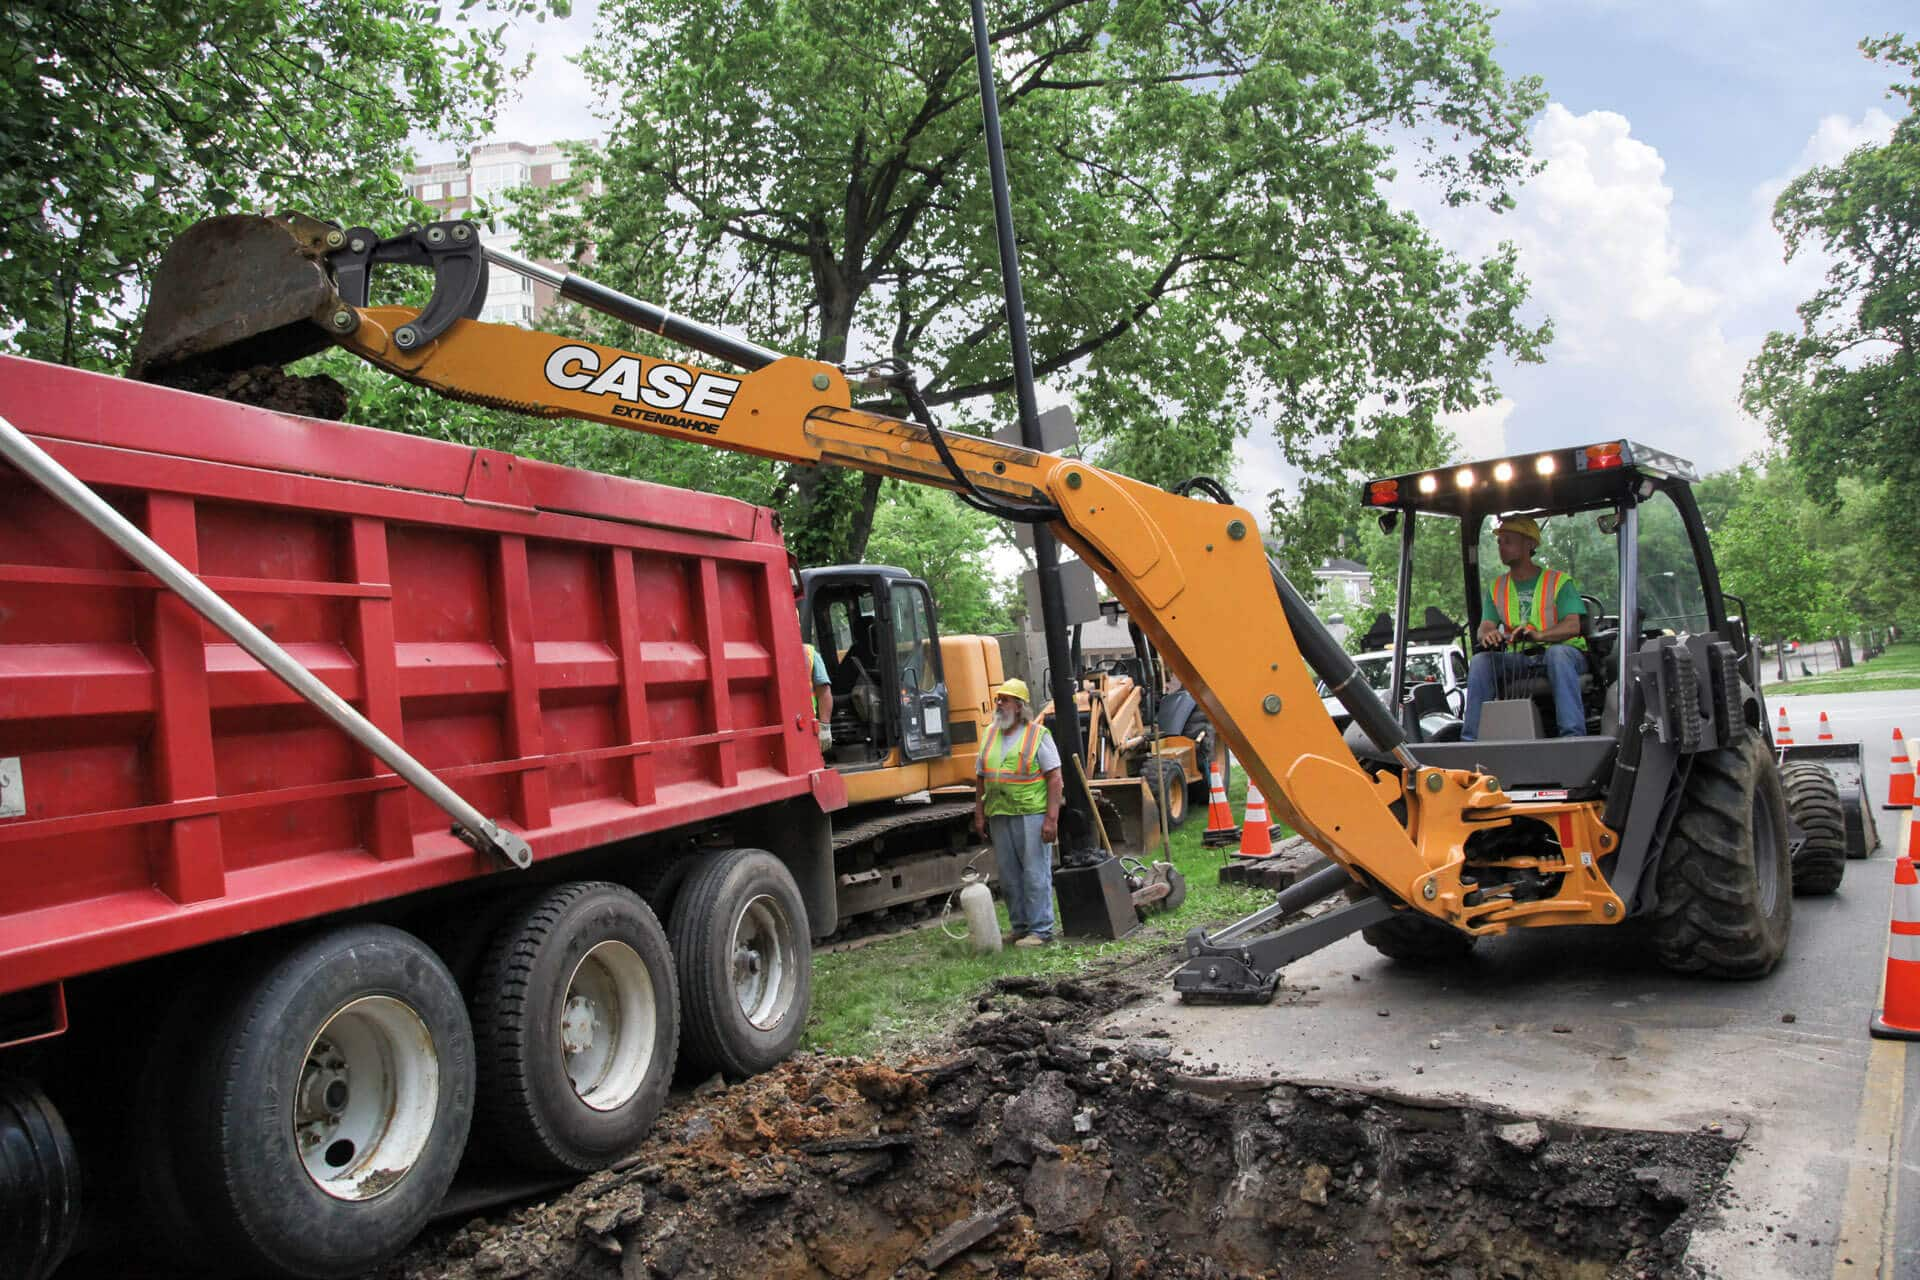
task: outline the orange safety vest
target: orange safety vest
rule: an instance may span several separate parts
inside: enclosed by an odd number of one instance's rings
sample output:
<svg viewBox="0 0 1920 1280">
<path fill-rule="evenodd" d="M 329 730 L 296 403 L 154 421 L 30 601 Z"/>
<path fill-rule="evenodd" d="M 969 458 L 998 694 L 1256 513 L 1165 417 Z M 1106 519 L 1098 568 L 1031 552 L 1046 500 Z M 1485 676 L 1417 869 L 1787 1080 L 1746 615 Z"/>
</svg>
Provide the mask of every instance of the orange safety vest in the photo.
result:
<svg viewBox="0 0 1920 1280">
<path fill-rule="evenodd" d="M 1558 571 L 1543 568 L 1536 582 L 1528 617 L 1519 617 L 1514 613 L 1515 594 L 1511 589 L 1511 573 L 1503 573 L 1495 579 L 1492 589 L 1493 600 L 1505 626 L 1529 625 L 1543 631 L 1558 621 L 1556 604 L 1557 590 L 1565 575 Z"/>
<path fill-rule="evenodd" d="M 985 784 L 985 807 L 989 815 L 1016 815 L 1044 812 L 1047 802 L 1047 789 L 1044 776 L 1038 765 L 1039 748 L 1047 730 L 1036 719 L 1029 720 L 1017 740 L 1004 736 L 996 723 L 991 727 L 983 745 L 981 771 Z"/>
</svg>

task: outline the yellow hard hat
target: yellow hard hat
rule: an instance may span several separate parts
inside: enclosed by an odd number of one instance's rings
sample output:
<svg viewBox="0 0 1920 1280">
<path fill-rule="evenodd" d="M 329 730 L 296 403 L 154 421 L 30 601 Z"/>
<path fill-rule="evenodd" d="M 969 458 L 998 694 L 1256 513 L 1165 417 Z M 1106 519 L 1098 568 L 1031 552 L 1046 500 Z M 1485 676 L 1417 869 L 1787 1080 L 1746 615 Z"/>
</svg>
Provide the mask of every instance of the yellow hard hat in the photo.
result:
<svg viewBox="0 0 1920 1280">
<path fill-rule="evenodd" d="M 1007 680 L 995 690 L 995 697 L 1004 696 L 1012 697 L 1024 702 L 1030 702 L 1030 695 L 1028 687 L 1023 680 L 1017 678 Z"/>
<path fill-rule="evenodd" d="M 1536 520 L 1523 516 L 1510 516 L 1502 518 L 1495 533 L 1517 533 L 1532 540 L 1537 545 L 1541 540 L 1540 526 Z"/>
</svg>

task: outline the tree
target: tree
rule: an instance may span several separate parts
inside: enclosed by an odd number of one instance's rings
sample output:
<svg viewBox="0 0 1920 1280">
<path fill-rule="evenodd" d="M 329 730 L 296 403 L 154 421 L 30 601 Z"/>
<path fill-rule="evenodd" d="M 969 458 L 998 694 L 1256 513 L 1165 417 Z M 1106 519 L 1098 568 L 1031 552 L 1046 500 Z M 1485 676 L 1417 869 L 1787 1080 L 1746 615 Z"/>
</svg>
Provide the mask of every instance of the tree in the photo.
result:
<svg viewBox="0 0 1920 1280">
<path fill-rule="evenodd" d="M 993 549 L 1006 541 L 999 524 L 991 517 L 969 508 L 944 491 L 893 482 L 885 486 L 875 513 L 867 560 L 902 567 L 927 583 L 935 601 L 943 634 L 992 634 L 1012 629 L 1008 608 L 1011 588 L 992 574 L 989 561 Z"/>
<path fill-rule="evenodd" d="M 1524 290 L 1510 246 L 1477 263 L 1456 258 L 1380 193 L 1402 142 L 1421 176 L 1450 202 L 1506 207 L 1511 186 L 1531 170 L 1524 128 L 1544 101 L 1537 79 L 1509 80 L 1495 61 L 1488 11 L 1470 0 L 1238 0 L 1177 6 L 1126 0 L 1007 0 L 994 6 L 992 33 L 1037 373 L 1077 402 L 1091 458 L 1157 484 L 1229 470 L 1234 445 L 1258 420 L 1308 474 L 1327 478 L 1370 463 L 1367 445 L 1432 436 L 1436 414 L 1473 407 L 1492 394 L 1486 368 L 1497 350 L 1531 360 L 1547 334 L 1515 319 Z M 834 362 L 898 359 L 918 369 L 929 401 L 963 429 L 1011 417 L 1004 319 L 968 27 L 956 10 L 854 0 L 609 0 L 582 70 L 615 104 L 605 150 L 577 155 L 574 183 L 531 202 L 517 223 L 537 252 L 592 263 L 602 281 L 787 350 Z M 783 504 L 793 545 L 810 562 L 860 557 L 880 484 L 803 466 L 785 469 L 767 497 Z"/>
<path fill-rule="evenodd" d="M 1752 611 L 1748 622 L 1754 634 L 1773 637 L 1776 645 L 1786 638 L 1827 634 L 1830 565 L 1802 538 L 1792 508 L 1769 502 L 1746 502 L 1731 511 L 1716 536 L 1716 559 L 1725 588 L 1741 597 Z"/>
<path fill-rule="evenodd" d="M 1836 482 L 1843 475 L 1882 480 L 1911 495 L 1920 481 L 1920 44 L 1889 36 L 1863 41 L 1860 48 L 1909 77 L 1890 88 L 1910 108 L 1887 144 L 1857 148 L 1837 165 L 1817 167 L 1791 181 L 1776 202 L 1773 221 L 1783 237 L 1788 260 L 1811 245 L 1833 258 L 1823 287 L 1799 306 L 1800 334 L 1771 333 L 1747 370 L 1742 401 L 1786 447 L 1816 499 L 1832 508 L 1837 502 Z M 1910 556 L 1912 523 L 1906 521 L 1909 536 L 1898 553 Z"/>
<path fill-rule="evenodd" d="M 13 0 L 0 15 L 0 317 L 0 339 L 25 355 L 102 369 L 119 368 L 131 350 L 132 324 L 159 256 L 179 231 L 202 216 L 253 208 L 288 207 L 382 226 L 410 212 L 397 173 L 408 161 L 411 135 L 468 141 L 516 74 L 502 63 L 504 25 L 441 24 L 439 6 L 412 0 L 149 0 Z M 484 11 L 505 17 L 567 12 L 566 0 L 487 0 Z"/>
</svg>

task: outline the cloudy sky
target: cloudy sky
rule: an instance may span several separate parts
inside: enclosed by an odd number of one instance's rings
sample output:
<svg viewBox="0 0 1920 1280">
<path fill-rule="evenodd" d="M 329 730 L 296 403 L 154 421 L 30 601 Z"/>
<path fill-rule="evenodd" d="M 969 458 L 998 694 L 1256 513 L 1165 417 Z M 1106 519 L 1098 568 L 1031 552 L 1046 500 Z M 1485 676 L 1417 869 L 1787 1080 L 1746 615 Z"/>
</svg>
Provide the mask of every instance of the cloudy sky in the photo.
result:
<svg viewBox="0 0 1920 1280">
<path fill-rule="evenodd" d="M 1444 210 L 1412 184 L 1395 192 L 1457 251 L 1481 254 L 1503 238 L 1515 241 L 1532 284 L 1533 314 L 1552 316 L 1557 332 L 1545 365 L 1495 369 L 1504 400 L 1453 422 L 1466 456 L 1484 456 L 1628 434 L 1662 444 L 1712 470 L 1763 447 L 1765 432 L 1736 405 L 1740 374 L 1768 330 L 1794 326 L 1793 307 L 1820 278 L 1817 260 L 1786 265 L 1768 217 L 1773 198 L 1791 175 L 1889 135 L 1896 106 L 1885 98 L 1888 71 L 1859 56 L 1862 36 L 1914 28 L 1912 0 L 1509 0 L 1494 26 L 1508 72 L 1543 76 L 1551 103 L 1533 127 L 1534 148 L 1547 167 L 1518 194 L 1519 208 L 1503 217 Z M 587 87 L 565 58 L 590 39 L 596 5 L 588 0 L 567 20 L 527 26 L 516 37 L 537 58 L 527 92 L 499 121 L 495 136 L 532 142 L 600 133 Z M 1254 510 L 1287 478 L 1272 448 L 1253 442 L 1238 459 L 1235 488 Z"/>
</svg>

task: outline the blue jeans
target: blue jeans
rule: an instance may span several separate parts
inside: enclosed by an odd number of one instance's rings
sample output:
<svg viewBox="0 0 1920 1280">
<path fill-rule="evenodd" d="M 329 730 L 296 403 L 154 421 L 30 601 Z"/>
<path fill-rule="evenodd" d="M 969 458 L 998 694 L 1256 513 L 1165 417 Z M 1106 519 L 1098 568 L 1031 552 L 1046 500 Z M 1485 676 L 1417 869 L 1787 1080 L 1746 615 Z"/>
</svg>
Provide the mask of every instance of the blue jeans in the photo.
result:
<svg viewBox="0 0 1920 1280">
<path fill-rule="evenodd" d="M 1584 655 L 1568 644 L 1552 644 L 1539 655 L 1486 651 L 1473 656 L 1469 671 L 1466 713 L 1461 740 L 1477 740 L 1482 704 L 1496 697 L 1502 682 L 1546 675 L 1553 691 L 1557 736 L 1583 736 L 1587 729 L 1581 700 L 1580 678 L 1586 667 Z"/>
<path fill-rule="evenodd" d="M 1044 939 L 1051 937 L 1054 927 L 1052 881 L 1053 846 L 1040 840 L 1045 814 L 1011 816 L 997 815 L 988 818 L 990 836 L 994 848 L 1000 889 L 1008 908 L 1013 933 L 1029 933 Z"/>
</svg>

